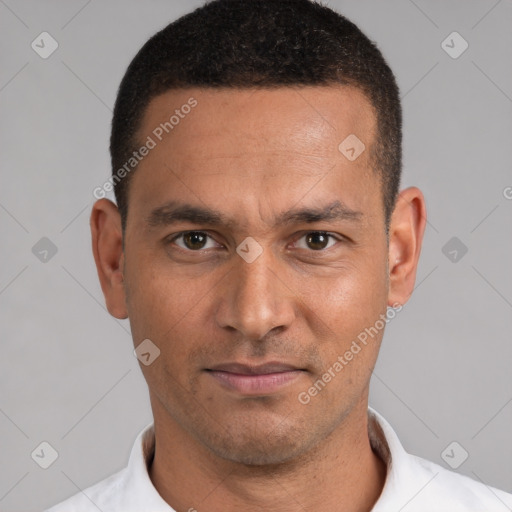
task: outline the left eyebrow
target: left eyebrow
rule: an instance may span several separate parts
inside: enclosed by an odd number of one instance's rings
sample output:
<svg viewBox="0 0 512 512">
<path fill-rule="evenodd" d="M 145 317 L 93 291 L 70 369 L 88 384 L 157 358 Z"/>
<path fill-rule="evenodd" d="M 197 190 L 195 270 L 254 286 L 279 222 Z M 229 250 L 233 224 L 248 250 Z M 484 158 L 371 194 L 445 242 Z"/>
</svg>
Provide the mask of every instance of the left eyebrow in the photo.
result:
<svg viewBox="0 0 512 512">
<path fill-rule="evenodd" d="M 188 222 L 199 225 L 222 226 L 233 228 L 238 224 L 236 220 L 226 217 L 223 213 L 211 209 L 174 201 L 170 201 L 152 210 L 146 220 L 148 225 L 152 227 L 167 226 L 182 221 Z M 327 221 L 341 221 L 360 222 L 363 216 L 362 212 L 353 210 L 349 208 L 339 200 L 325 206 L 319 207 L 296 208 L 281 213 L 274 219 L 274 226 Z"/>
<path fill-rule="evenodd" d="M 362 212 L 353 210 L 344 205 L 341 201 L 337 200 L 323 207 L 314 208 L 314 207 L 295 209 L 290 210 L 281 214 L 276 220 L 276 224 L 311 223 L 326 221 L 353 221 L 360 222 L 363 216 Z"/>
</svg>

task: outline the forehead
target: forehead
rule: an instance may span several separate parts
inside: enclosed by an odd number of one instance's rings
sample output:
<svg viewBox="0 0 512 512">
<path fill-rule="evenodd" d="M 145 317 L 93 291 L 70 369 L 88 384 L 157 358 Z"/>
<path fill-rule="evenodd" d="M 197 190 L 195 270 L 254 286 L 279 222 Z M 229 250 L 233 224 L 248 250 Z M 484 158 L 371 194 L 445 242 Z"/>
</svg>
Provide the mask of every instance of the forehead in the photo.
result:
<svg viewBox="0 0 512 512">
<path fill-rule="evenodd" d="M 145 111 L 139 133 L 143 136 L 149 135 L 163 123 L 168 122 L 175 113 L 168 143 L 174 146 L 175 151 L 188 150 L 195 145 L 193 155 L 202 156 L 204 141 L 213 146 L 204 151 L 210 156 L 212 150 L 220 144 L 217 152 L 221 153 L 224 146 L 244 142 L 239 151 L 247 153 L 250 149 L 261 151 L 282 151 L 302 153 L 306 147 L 308 154 L 325 157 L 334 150 L 338 152 L 338 144 L 350 134 L 355 134 L 369 146 L 373 140 L 375 129 L 374 109 L 364 94 L 357 88 L 338 85 L 332 86 L 297 87 L 280 87 L 273 89 L 236 89 L 232 88 L 171 90 L 152 99 Z M 186 106 L 192 102 L 197 103 L 192 109 Z M 163 137 L 168 134 L 164 130 Z"/>
<path fill-rule="evenodd" d="M 375 121 L 374 110 L 364 94 L 355 88 L 343 86 L 283 87 L 273 89 L 197 89 L 171 90 L 153 99 L 146 109 L 138 136 L 139 141 L 154 140 L 155 146 L 139 164 L 132 180 L 130 198 L 147 208 L 184 196 L 217 209 L 242 208 L 249 204 L 261 214 L 263 196 L 269 209 L 281 208 L 287 203 L 294 204 L 307 192 L 310 199 L 324 195 L 325 202 L 340 199 L 352 209 L 360 209 L 361 190 L 378 181 L 371 167 L 369 152 L 375 136 Z M 343 151 L 354 146 L 354 140 L 359 141 L 365 149 L 356 159 L 347 158 Z M 244 194 L 244 202 L 233 198 Z M 337 197 L 341 190 L 344 197 Z"/>
</svg>

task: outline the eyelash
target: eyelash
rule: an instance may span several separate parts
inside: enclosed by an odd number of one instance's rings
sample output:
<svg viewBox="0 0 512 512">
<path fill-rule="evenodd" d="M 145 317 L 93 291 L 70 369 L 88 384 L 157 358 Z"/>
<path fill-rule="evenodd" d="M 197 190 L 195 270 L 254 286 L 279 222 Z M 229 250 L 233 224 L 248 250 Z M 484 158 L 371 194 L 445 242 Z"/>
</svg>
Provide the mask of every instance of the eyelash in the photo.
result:
<svg viewBox="0 0 512 512">
<path fill-rule="evenodd" d="M 305 233 L 294 242 L 295 243 L 300 240 L 309 235 L 314 234 L 321 234 L 326 236 L 331 239 L 338 240 L 336 241 L 342 242 L 345 240 L 344 237 L 334 235 L 334 234 L 324 231 L 309 231 Z M 190 233 L 197 233 L 205 236 L 214 241 L 213 237 L 206 232 L 202 231 L 190 230 L 192 231 L 187 231 L 181 232 L 176 235 L 169 240 L 169 243 L 175 243 L 175 241 Z M 194 250 L 184 247 L 177 245 L 181 250 L 192 253 L 199 253 L 203 251 L 209 249 L 202 249 Z M 319 253 L 324 252 L 331 248 L 333 245 L 319 250 L 309 249 L 310 252 L 315 253 Z M 304 250 L 308 250 L 307 248 Z"/>
</svg>

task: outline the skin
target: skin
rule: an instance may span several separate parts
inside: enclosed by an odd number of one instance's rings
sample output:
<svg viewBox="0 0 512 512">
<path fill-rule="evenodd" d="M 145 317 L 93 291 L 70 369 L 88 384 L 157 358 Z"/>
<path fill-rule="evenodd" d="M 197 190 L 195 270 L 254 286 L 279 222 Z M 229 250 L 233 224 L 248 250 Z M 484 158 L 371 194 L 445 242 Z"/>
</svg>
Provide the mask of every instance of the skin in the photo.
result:
<svg viewBox="0 0 512 512">
<path fill-rule="evenodd" d="M 109 312 L 118 319 L 129 317 L 135 346 L 148 337 L 162 352 L 150 366 L 140 365 L 148 384 L 155 423 L 156 451 L 149 473 L 158 492 L 176 510 L 234 511 L 371 510 L 384 485 L 386 469 L 372 449 L 366 432 L 369 383 L 383 336 L 383 329 L 305 406 L 297 395 L 308 390 L 366 328 L 373 326 L 389 305 L 404 304 L 412 293 L 426 220 L 425 203 L 421 192 L 413 186 L 400 192 L 387 237 L 380 180 L 371 167 L 370 152 L 376 129 L 374 112 L 364 94 L 345 85 L 264 90 L 192 89 L 168 92 L 150 101 L 138 137 L 143 140 L 192 96 L 199 104 L 140 162 L 130 184 L 128 216 L 123 244 L 120 216 L 114 204 L 103 198 L 94 204 L 91 221 L 94 256 Z M 223 363 L 259 364 L 278 361 L 298 369 L 290 381 L 271 392 L 249 394 L 226 388 L 208 369 Z M 214 225 L 185 221 L 168 224 L 148 221 L 152 212 L 171 200 L 217 211 L 231 221 Z M 324 207 L 336 201 L 359 214 L 338 219 L 276 222 L 276 218 L 287 210 Z M 350 134 L 356 134 L 367 148 L 355 161 L 349 161 L 337 147 Z M 250 264 L 235 251 L 248 236 L 256 240 L 263 252 Z M 175 236 L 195 230 L 210 235 L 203 249 Z M 334 237 L 318 238 L 317 232 L 331 233 Z"/>
</svg>

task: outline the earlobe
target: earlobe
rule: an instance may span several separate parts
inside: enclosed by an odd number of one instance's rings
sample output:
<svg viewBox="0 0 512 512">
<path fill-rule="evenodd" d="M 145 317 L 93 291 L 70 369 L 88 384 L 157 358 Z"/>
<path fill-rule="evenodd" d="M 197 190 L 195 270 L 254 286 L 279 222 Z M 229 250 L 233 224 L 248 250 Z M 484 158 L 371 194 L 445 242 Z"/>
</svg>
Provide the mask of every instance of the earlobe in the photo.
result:
<svg viewBox="0 0 512 512">
<path fill-rule="evenodd" d="M 93 253 L 101 286 L 109 313 L 116 318 L 123 319 L 128 317 L 126 303 L 125 288 L 123 270 L 124 257 L 123 246 L 123 239 L 120 215 L 116 205 L 107 199 L 100 199 L 93 205 L 90 220 Z"/>
<path fill-rule="evenodd" d="M 426 210 L 425 201 L 422 193 L 417 187 L 410 187 L 400 192 L 390 223 L 389 236 L 389 252 L 388 256 L 389 268 L 389 282 L 388 305 L 405 304 L 413 292 L 418 264 L 426 221 Z"/>
</svg>

